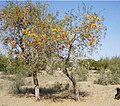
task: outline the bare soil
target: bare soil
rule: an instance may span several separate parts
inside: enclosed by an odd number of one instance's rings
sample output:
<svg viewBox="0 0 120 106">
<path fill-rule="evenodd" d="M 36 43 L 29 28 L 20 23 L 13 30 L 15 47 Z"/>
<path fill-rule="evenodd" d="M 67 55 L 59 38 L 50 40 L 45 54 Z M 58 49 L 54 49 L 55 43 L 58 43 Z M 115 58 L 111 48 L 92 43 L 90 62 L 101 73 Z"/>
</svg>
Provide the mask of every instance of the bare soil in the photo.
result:
<svg viewBox="0 0 120 106">
<path fill-rule="evenodd" d="M 120 106 L 120 100 L 116 100 L 115 101 L 114 96 L 116 93 L 116 87 L 120 87 L 120 85 L 110 85 L 104 86 L 96 84 L 94 84 L 94 80 L 96 79 L 97 75 L 96 73 L 92 72 L 90 72 L 90 75 L 87 81 L 78 82 L 80 91 L 81 91 L 80 101 L 77 101 L 77 102 L 72 99 L 72 94 L 69 90 L 65 90 L 57 91 L 53 88 L 51 87 L 57 82 L 62 83 L 63 85 L 67 83 L 70 83 L 68 79 L 60 72 L 57 72 L 53 75 L 49 75 L 45 73 L 39 74 L 38 76 L 41 89 L 41 99 L 40 101 L 36 101 L 34 97 L 34 94 L 31 92 L 33 89 L 32 77 L 29 77 L 25 78 L 25 84 L 27 85 L 22 88 L 28 87 L 26 88 L 28 88 L 30 92 L 26 94 L 14 95 L 9 93 L 9 88 L 12 83 L 11 77 L 15 77 L 14 76 L 6 75 L 2 75 L 4 74 L 0 73 L 0 106 Z"/>
</svg>

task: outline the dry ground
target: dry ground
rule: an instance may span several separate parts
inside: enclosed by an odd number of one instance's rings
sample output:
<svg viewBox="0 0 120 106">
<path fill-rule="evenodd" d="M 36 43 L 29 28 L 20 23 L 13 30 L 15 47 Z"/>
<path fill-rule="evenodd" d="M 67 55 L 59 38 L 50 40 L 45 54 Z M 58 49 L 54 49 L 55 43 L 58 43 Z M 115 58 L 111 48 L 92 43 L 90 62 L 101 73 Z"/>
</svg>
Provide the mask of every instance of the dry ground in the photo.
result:
<svg viewBox="0 0 120 106">
<path fill-rule="evenodd" d="M 81 97 L 80 101 L 76 102 L 75 101 L 71 99 L 67 99 L 59 98 L 57 100 L 53 100 L 53 97 L 51 100 L 50 98 L 46 99 L 45 100 L 43 96 L 39 102 L 35 101 L 34 96 L 33 94 L 21 96 L 13 95 L 8 93 L 9 86 L 12 84 L 12 80 L 11 82 L 6 76 L 1 73 L 0 74 L 0 106 L 120 106 L 120 100 L 116 100 L 115 101 L 114 96 L 116 92 L 115 89 L 116 87 L 120 87 L 120 85 L 109 85 L 105 86 L 99 85 L 93 83 L 96 77 L 96 74 L 91 72 L 90 73 L 90 77 L 89 75 L 88 81 L 79 82 L 80 89 L 82 92 L 86 92 L 88 95 Z M 56 82 L 55 81 L 65 84 L 66 83 L 70 81 L 62 74 L 63 73 L 57 72 L 54 76 L 50 75 L 46 75 L 44 72 L 41 76 L 40 74 L 39 77 L 40 86 L 44 88 L 52 85 Z M 32 86 L 32 77 L 28 77 L 27 79 L 26 77 L 26 82 L 27 86 Z"/>
</svg>

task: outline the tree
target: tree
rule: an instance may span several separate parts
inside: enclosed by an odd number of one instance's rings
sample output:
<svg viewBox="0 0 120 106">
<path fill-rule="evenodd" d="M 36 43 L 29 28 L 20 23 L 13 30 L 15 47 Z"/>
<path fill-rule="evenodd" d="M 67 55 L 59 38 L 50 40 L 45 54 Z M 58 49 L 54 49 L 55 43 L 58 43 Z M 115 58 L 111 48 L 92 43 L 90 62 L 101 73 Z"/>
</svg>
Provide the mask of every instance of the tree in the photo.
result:
<svg viewBox="0 0 120 106">
<path fill-rule="evenodd" d="M 7 6 L 1 9 L 1 14 L 0 21 L 1 25 L 0 27 L 1 39 L 5 47 L 10 51 L 13 56 L 14 57 L 19 58 L 17 57 L 21 58 L 21 57 L 25 59 L 25 63 L 23 64 L 27 64 L 30 65 L 30 69 L 33 70 L 33 79 L 35 86 L 36 89 L 37 87 L 38 89 L 39 85 L 37 77 L 37 73 L 36 68 L 41 61 L 40 61 L 44 55 L 42 54 L 46 52 L 47 44 L 47 39 L 49 39 L 49 37 L 46 37 L 46 33 L 47 34 L 49 35 L 50 31 L 50 25 L 51 21 L 54 21 L 55 17 L 54 15 L 49 12 L 48 11 L 46 2 L 45 4 L 41 4 L 40 2 L 35 3 L 35 4 L 29 1 L 30 2 L 25 2 L 19 3 L 13 2 L 9 2 Z M 36 94 L 37 96 L 40 94 Z M 39 97 L 36 98 L 39 99 Z"/>
<path fill-rule="evenodd" d="M 33 79 L 35 86 L 35 88 L 39 88 L 39 85 L 37 77 L 37 71 L 39 70 L 37 66 L 41 63 L 41 59 L 43 58 L 47 61 L 50 61 L 51 58 L 58 57 L 64 62 L 63 67 L 63 73 L 69 78 L 73 85 L 76 100 L 79 100 L 79 98 L 77 86 L 76 81 L 74 77 L 71 73 L 68 72 L 69 62 L 72 56 L 77 56 L 74 54 L 78 54 L 82 51 L 86 52 L 88 50 L 93 51 L 91 50 L 96 49 L 99 44 L 102 33 L 105 29 L 102 18 L 96 13 L 95 13 L 88 9 L 88 11 L 85 5 L 82 13 L 81 14 L 78 8 L 78 11 L 72 10 L 67 12 L 62 19 L 58 18 L 57 19 L 58 13 L 57 11 L 55 14 L 49 11 L 48 10 L 48 6 L 46 3 L 42 4 L 38 2 L 34 3 L 30 2 L 26 2 L 20 3 L 11 2 L 7 5 L 9 6 L 4 7 L 1 11 L 2 16 L 0 18 L 1 21 L 0 32 L 2 36 L 2 41 L 5 46 L 10 50 L 11 50 L 14 56 L 18 56 L 18 55 L 24 58 L 26 63 L 30 65 L 31 69 L 32 71 L 33 69 Z M 35 95 L 37 95 L 37 99 L 39 99 L 38 94 Z"/>
<path fill-rule="evenodd" d="M 63 72 L 70 80 L 72 82 L 74 90 L 75 95 L 75 99 L 78 100 L 79 100 L 79 91 L 78 91 L 76 82 L 75 78 L 71 72 L 70 74 L 68 67 L 70 66 L 68 65 L 70 60 L 73 56 L 77 56 L 74 54 L 80 55 L 78 54 L 82 52 L 86 52 L 90 51 L 91 52 L 98 48 L 100 45 L 100 40 L 102 37 L 104 31 L 105 33 L 106 28 L 103 23 L 104 19 L 101 17 L 96 13 L 89 10 L 88 8 L 88 11 L 85 5 L 83 13 L 80 13 L 79 9 L 78 11 L 73 10 L 69 11 L 65 14 L 64 18 L 60 20 L 59 21 L 56 25 L 55 28 L 53 26 L 52 31 L 52 38 L 54 42 L 55 47 L 57 52 L 55 52 L 58 57 L 59 57 L 64 61 Z"/>
</svg>

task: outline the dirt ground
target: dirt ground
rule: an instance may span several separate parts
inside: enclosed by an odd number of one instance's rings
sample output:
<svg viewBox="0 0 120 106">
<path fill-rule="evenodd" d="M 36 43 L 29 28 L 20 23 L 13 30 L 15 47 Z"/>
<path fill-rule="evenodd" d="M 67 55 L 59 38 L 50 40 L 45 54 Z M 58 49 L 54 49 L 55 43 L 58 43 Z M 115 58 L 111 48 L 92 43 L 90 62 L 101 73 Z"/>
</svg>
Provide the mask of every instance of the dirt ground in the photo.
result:
<svg viewBox="0 0 120 106">
<path fill-rule="evenodd" d="M 0 74 L 0 106 L 120 106 L 120 100 L 116 100 L 115 101 L 114 96 L 116 92 L 116 87 L 120 87 L 120 85 L 110 85 L 104 86 L 96 84 L 94 84 L 94 81 L 97 75 L 97 74 L 91 72 L 89 77 L 87 81 L 85 81 L 79 82 L 79 85 L 81 92 L 86 92 L 86 94 L 89 94 L 83 97 L 81 95 L 80 101 L 77 101 L 77 102 L 72 99 L 68 99 L 60 98 L 56 100 L 50 99 L 51 98 L 46 99 L 45 100 L 43 96 L 40 101 L 36 101 L 33 94 L 29 94 L 29 96 L 23 95 L 19 96 L 10 94 L 8 92 L 9 86 L 13 83 L 6 76 L 1 73 Z M 64 83 L 62 84 L 69 82 L 69 81 L 62 73 L 58 72 L 53 76 L 51 75 L 46 75 L 44 72 L 41 76 L 41 73 L 38 78 L 39 78 L 40 86 L 44 87 L 42 88 L 55 84 L 55 80 L 57 82 Z M 25 78 L 27 86 L 33 86 L 32 81 L 32 77 Z"/>
</svg>

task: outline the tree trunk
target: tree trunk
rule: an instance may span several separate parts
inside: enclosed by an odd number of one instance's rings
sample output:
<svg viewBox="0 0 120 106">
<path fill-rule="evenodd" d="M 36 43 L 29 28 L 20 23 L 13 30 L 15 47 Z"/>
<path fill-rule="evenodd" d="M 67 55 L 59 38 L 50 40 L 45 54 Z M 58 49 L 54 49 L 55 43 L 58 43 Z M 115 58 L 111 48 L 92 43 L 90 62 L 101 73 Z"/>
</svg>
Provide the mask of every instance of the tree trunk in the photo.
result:
<svg viewBox="0 0 120 106">
<path fill-rule="evenodd" d="M 75 97 L 75 100 L 79 101 L 80 97 L 79 99 L 79 91 L 77 86 L 76 81 L 74 77 L 68 73 L 67 69 L 66 67 L 63 71 L 64 74 L 69 78 L 73 85 L 73 89 Z"/>
<path fill-rule="evenodd" d="M 74 94 L 75 96 L 75 100 L 79 101 L 77 100 L 81 99 L 79 97 L 79 92 L 76 82 L 75 78 L 71 75 L 73 74 L 69 74 L 67 69 L 68 63 L 70 59 L 71 52 L 72 48 L 72 44 L 68 45 L 70 46 L 68 53 L 68 55 L 66 59 L 65 60 L 65 64 L 64 65 L 66 66 L 62 67 L 65 69 L 63 69 L 63 73 L 69 78 L 73 85 Z"/>
<path fill-rule="evenodd" d="M 78 101 L 80 100 L 80 98 L 79 95 L 80 97 L 78 87 L 76 83 L 74 87 L 75 100 Z"/>
<path fill-rule="evenodd" d="M 39 85 L 37 77 L 37 73 L 35 72 L 33 72 L 33 79 L 35 87 L 35 97 L 37 101 L 40 100 L 39 87 Z"/>
</svg>

